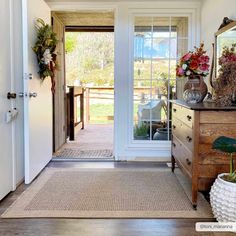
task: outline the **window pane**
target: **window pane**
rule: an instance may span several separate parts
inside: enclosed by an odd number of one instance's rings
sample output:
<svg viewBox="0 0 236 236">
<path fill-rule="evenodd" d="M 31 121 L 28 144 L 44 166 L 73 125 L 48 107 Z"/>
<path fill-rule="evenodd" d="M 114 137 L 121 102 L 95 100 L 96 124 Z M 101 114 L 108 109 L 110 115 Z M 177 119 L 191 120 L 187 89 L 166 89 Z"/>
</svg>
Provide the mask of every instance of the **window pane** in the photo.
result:
<svg viewBox="0 0 236 236">
<path fill-rule="evenodd" d="M 169 140 L 171 136 L 170 122 L 171 118 L 169 103 L 169 99 L 174 99 L 176 96 L 176 63 L 179 57 L 186 53 L 188 46 L 188 17 L 135 17 L 134 38 L 134 98 L 133 104 L 134 140 L 150 140 L 158 141 Z"/>
</svg>

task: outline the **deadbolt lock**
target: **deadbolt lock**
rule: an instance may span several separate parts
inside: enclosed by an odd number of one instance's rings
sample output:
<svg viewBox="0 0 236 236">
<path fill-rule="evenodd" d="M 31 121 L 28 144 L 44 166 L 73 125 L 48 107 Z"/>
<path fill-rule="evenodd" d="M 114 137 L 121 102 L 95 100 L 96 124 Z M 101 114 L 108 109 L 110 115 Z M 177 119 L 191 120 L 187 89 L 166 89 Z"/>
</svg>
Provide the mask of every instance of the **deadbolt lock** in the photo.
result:
<svg viewBox="0 0 236 236">
<path fill-rule="evenodd" d="M 16 93 L 14 93 L 8 92 L 7 94 L 7 98 L 10 99 L 15 99 L 16 97 Z"/>
</svg>

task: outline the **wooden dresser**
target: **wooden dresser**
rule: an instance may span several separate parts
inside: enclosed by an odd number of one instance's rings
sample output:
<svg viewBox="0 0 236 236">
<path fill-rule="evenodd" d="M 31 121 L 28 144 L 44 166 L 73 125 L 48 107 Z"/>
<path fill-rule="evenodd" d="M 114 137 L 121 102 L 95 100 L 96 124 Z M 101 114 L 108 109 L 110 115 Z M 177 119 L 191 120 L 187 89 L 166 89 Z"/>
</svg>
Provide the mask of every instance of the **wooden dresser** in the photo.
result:
<svg viewBox="0 0 236 236">
<path fill-rule="evenodd" d="M 172 171 L 174 171 L 175 163 L 176 162 L 183 172 L 191 179 L 192 185 L 192 204 L 195 209 L 197 206 L 197 191 L 208 191 L 219 173 L 229 172 L 229 160 L 227 156 L 219 152 L 212 150 L 212 142 L 218 137 L 223 135 L 226 136 L 236 138 L 236 107 L 218 107 L 213 103 L 190 104 L 177 100 L 172 101 Z M 236 166 L 236 160 L 235 162 L 235 168 Z"/>
</svg>

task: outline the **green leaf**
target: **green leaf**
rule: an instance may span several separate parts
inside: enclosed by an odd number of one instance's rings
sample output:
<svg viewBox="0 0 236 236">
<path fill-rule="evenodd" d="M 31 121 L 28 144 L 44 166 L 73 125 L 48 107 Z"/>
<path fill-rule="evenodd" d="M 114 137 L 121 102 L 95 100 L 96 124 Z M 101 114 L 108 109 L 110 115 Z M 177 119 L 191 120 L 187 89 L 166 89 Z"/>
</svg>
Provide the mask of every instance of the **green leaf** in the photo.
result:
<svg viewBox="0 0 236 236">
<path fill-rule="evenodd" d="M 220 151 L 228 153 L 232 153 L 236 152 L 236 139 L 231 138 L 223 136 L 221 136 L 215 140 L 212 145 L 212 148 Z"/>
</svg>

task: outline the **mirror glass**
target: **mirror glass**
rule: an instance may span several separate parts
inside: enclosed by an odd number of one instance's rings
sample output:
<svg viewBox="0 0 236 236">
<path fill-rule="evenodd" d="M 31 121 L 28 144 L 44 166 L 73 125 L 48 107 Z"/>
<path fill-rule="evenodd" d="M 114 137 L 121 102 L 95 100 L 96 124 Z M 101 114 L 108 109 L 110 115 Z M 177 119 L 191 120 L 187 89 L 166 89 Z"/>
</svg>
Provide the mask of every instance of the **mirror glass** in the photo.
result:
<svg viewBox="0 0 236 236">
<path fill-rule="evenodd" d="M 236 46 L 236 21 L 233 22 L 219 30 L 216 34 L 216 70 L 216 74 L 218 77 L 219 65 L 219 59 L 222 54 L 222 52 L 225 46 L 226 47 L 231 48 L 232 46 Z"/>
</svg>

